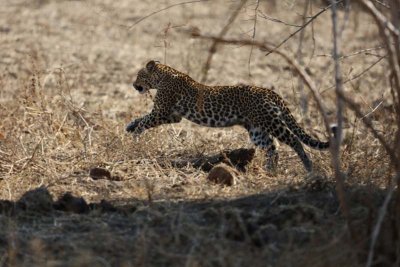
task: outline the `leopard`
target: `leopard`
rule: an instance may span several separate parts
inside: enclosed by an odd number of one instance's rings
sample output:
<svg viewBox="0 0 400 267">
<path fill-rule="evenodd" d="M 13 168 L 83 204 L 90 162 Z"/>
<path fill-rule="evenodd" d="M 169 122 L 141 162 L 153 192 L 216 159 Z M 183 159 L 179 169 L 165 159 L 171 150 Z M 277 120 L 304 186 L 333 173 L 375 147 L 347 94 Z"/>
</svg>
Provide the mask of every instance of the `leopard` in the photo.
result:
<svg viewBox="0 0 400 267">
<path fill-rule="evenodd" d="M 267 88 L 243 84 L 235 85 L 209 86 L 196 81 L 188 75 L 169 66 L 151 59 L 143 68 L 138 71 L 136 79 L 133 83 L 133 87 L 141 94 L 145 94 L 151 89 L 156 89 L 152 111 L 142 117 L 133 120 L 126 127 L 127 132 L 138 135 L 148 129 L 165 124 L 179 123 L 184 118 L 199 125 L 211 127 L 222 127 L 241 126 L 246 129 L 253 144 L 264 152 L 266 157 L 266 170 L 276 171 L 279 156 L 274 143 L 275 139 L 291 147 L 298 155 L 306 171 L 311 172 L 313 169 L 313 165 L 302 144 L 306 145 L 314 149 L 323 150 L 330 148 L 330 141 L 324 142 L 310 136 L 298 123 L 290 111 L 286 102 L 273 88 Z"/>
</svg>

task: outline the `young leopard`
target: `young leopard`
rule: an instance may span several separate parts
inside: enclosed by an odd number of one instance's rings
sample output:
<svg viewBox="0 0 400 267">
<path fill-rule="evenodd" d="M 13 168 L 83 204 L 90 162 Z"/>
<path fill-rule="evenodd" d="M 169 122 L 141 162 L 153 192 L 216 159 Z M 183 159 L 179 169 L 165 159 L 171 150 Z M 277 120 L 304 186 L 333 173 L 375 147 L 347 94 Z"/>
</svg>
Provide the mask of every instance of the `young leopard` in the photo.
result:
<svg viewBox="0 0 400 267">
<path fill-rule="evenodd" d="M 139 134 L 145 130 L 163 124 L 180 122 L 182 117 L 201 125 L 212 127 L 227 127 L 239 124 L 248 130 L 251 141 L 266 152 L 267 160 L 267 169 L 275 169 L 278 157 L 273 141 L 273 137 L 290 146 L 297 152 L 307 171 L 312 171 L 312 163 L 303 149 L 301 142 L 315 149 L 325 149 L 329 148 L 329 142 L 321 142 L 311 137 L 299 126 L 282 98 L 272 90 L 254 86 L 243 85 L 229 86 L 209 86 L 198 83 L 189 76 L 170 67 L 150 60 L 138 73 L 136 81 L 132 84 L 140 93 L 144 93 L 150 89 L 158 89 L 155 97 L 153 111 L 141 118 L 136 119 L 127 125 L 126 131 Z"/>
</svg>

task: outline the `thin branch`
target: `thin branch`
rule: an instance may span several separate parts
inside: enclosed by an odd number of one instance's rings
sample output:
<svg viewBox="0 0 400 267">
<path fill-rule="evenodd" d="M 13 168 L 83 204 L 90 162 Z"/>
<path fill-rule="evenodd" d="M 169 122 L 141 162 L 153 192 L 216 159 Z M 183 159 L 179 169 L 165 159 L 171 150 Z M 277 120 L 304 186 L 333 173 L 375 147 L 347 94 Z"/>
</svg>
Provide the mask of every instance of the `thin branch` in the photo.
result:
<svg viewBox="0 0 400 267">
<path fill-rule="evenodd" d="M 381 1 L 375 0 L 373 0 L 374 2 L 388 9 L 392 8 L 391 7 L 385 3 Z"/>
<path fill-rule="evenodd" d="M 218 36 L 219 38 L 223 38 L 228 31 L 230 27 L 239 14 L 240 11 L 243 7 L 247 1 L 248 0 L 241 0 L 241 1 L 228 20 L 227 24 L 224 26 Z M 211 65 L 212 58 L 215 53 L 217 48 L 218 42 L 214 41 L 216 42 L 213 42 L 209 49 L 208 54 L 208 56 L 205 64 L 203 68 L 203 76 L 201 80 L 203 83 L 207 78 L 208 72 Z"/>
<path fill-rule="evenodd" d="M 152 16 L 164 11 L 172 8 L 178 6 L 195 3 L 203 2 L 207 2 L 210 0 L 193 0 L 195 1 L 190 1 L 173 4 L 164 8 L 158 10 L 150 13 L 149 14 L 142 17 L 136 21 L 131 25 L 128 28 L 128 30 L 130 30 L 135 26 L 140 23 L 144 20 Z"/>
<path fill-rule="evenodd" d="M 258 17 L 257 13 L 259 6 L 259 0 L 256 0 L 256 6 L 254 10 L 254 23 L 253 27 L 252 40 L 254 41 L 256 34 L 257 19 Z M 249 55 L 248 64 L 248 68 L 249 76 L 251 76 L 251 71 L 250 67 L 251 59 L 253 52 L 253 50 L 254 46 L 251 46 Z"/>
<path fill-rule="evenodd" d="M 311 61 L 314 56 L 316 47 L 316 42 L 315 35 L 314 22 L 312 22 L 311 25 L 311 29 L 312 45 L 313 43 L 311 55 L 309 59 L 309 61 L 307 65 L 310 64 Z M 313 11 L 313 1 L 310 1 L 310 12 L 312 15 Z"/>
<path fill-rule="evenodd" d="M 390 158 L 391 162 L 394 166 L 398 165 L 397 161 L 398 161 L 397 157 L 394 150 L 389 143 L 385 140 L 384 136 L 379 133 L 373 126 L 372 121 L 368 118 L 370 117 L 364 117 L 365 115 L 364 114 L 359 107 L 350 97 L 346 96 L 343 92 L 339 92 L 339 96 L 346 102 L 347 106 L 348 107 L 355 113 L 357 117 L 361 118 L 362 122 L 366 125 L 365 126 L 371 130 L 371 132 L 376 139 L 378 139 L 381 144 Z"/>
<path fill-rule="evenodd" d="M 360 0 L 360 1 L 368 10 L 378 23 L 385 26 L 390 32 L 398 37 L 400 36 L 399 31 L 396 26 L 393 25 L 377 8 L 373 5 L 371 1 L 365 0 Z"/>
<path fill-rule="evenodd" d="M 388 60 L 391 71 L 390 79 L 391 85 L 395 87 L 395 90 L 392 90 L 393 98 L 396 109 L 397 115 L 397 125 L 400 129 L 400 62 L 399 39 L 400 37 L 398 29 L 373 5 L 371 1 L 365 0 L 359 0 L 363 5 L 370 13 L 375 20 L 380 30 L 382 38 L 386 44 L 388 55 Z M 394 145 L 400 149 L 400 130 L 398 130 L 394 141 Z M 394 7 L 395 10 L 398 11 L 398 7 Z M 397 4 L 393 0 L 392 4 Z M 400 196 L 399 199 L 400 202 Z"/>
<path fill-rule="evenodd" d="M 344 181 L 343 174 L 341 170 L 340 148 L 342 139 L 343 119 L 344 101 L 339 96 L 343 91 L 343 84 L 340 65 L 339 60 L 339 55 L 340 51 L 339 44 L 340 33 L 338 28 L 337 7 L 337 3 L 331 0 L 332 29 L 333 37 L 333 56 L 335 71 L 335 87 L 337 107 L 337 129 L 335 135 L 330 138 L 330 149 L 332 157 L 332 166 L 334 170 L 336 183 L 336 191 L 337 191 L 341 209 L 346 220 L 351 236 L 354 240 L 354 232 L 352 227 L 350 214 L 344 189 Z"/>
<path fill-rule="evenodd" d="M 355 56 L 362 54 L 363 54 L 367 55 L 368 53 L 366 52 L 372 51 L 384 49 L 386 48 L 385 46 L 381 45 L 376 47 L 368 48 L 356 51 L 352 53 L 345 55 L 339 57 L 340 60 Z M 316 56 L 319 57 L 332 57 L 332 55 L 330 54 L 320 54 Z"/>
<path fill-rule="evenodd" d="M 267 56 L 274 52 L 290 39 L 299 32 L 303 30 L 306 27 L 313 21 L 326 11 L 330 9 L 332 5 L 332 3 L 314 15 L 310 17 L 310 19 L 297 30 L 291 34 L 280 43 L 274 48 L 269 51 L 266 55 Z M 344 0 L 339 0 L 341 1 L 337 1 L 336 3 L 340 3 Z"/>
<path fill-rule="evenodd" d="M 308 105 L 307 97 L 304 92 L 304 85 L 303 81 L 299 76 L 298 83 L 298 87 L 300 95 L 300 105 L 301 111 L 304 117 L 305 117 L 305 120 L 308 124 L 308 119 L 307 115 Z M 297 51 L 297 59 L 298 63 L 302 66 L 304 66 L 304 63 L 302 54 L 303 42 L 305 34 L 305 31 L 301 31 L 299 38 L 299 43 Z M 306 21 L 306 17 L 310 4 L 311 6 L 311 0 L 308 0 L 305 5 L 304 7 L 303 16 L 303 23 L 304 25 Z"/>
<path fill-rule="evenodd" d="M 343 81 L 343 84 L 345 84 L 359 78 L 365 74 L 381 61 L 386 57 L 388 56 L 386 55 L 379 57 L 379 59 L 374 62 L 369 66 L 363 70 L 359 73 Z M 321 91 L 321 94 L 323 94 L 327 91 L 333 88 L 335 88 L 335 85 L 333 85 L 326 88 Z"/>
<path fill-rule="evenodd" d="M 344 31 L 347 25 L 349 20 L 350 10 L 350 0 L 344 0 L 345 10 L 344 20 L 343 24 L 341 28 L 338 32 L 339 39 L 341 38 Z"/>
<path fill-rule="evenodd" d="M 274 22 L 283 24 L 284 25 L 294 27 L 300 28 L 304 25 L 299 25 L 288 23 L 279 19 L 271 17 L 267 15 L 260 10 L 257 12 L 260 13 L 260 17 L 265 18 L 263 19 L 269 20 Z"/>
<path fill-rule="evenodd" d="M 344 84 L 359 78 L 362 76 L 376 65 L 386 57 L 388 56 L 386 55 L 379 57 L 379 59 L 377 60 L 365 69 L 359 73 L 344 81 L 343 82 Z"/>
<path fill-rule="evenodd" d="M 364 119 L 372 114 L 377 110 L 378 110 L 378 108 L 382 105 L 384 101 L 382 99 L 373 109 L 361 118 L 362 119 Z"/>
<path fill-rule="evenodd" d="M 333 43 L 333 56 L 335 72 L 335 89 L 337 95 L 341 92 L 343 92 L 343 84 L 340 65 L 339 60 L 339 34 L 337 18 L 337 3 L 331 0 L 332 4 L 331 6 L 332 14 L 332 21 Z M 339 176 L 340 170 L 340 160 L 339 158 L 340 142 L 342 134 L 343 117 L 343 113 L 344 105 L 342 99 L 337 97 L 337 128 L 336 137 L 334 143 L 332 147 L 332 154 L 337 156 L 336 160 L 337 166 L 336 165 L 338 174 Z"/>
</svg>

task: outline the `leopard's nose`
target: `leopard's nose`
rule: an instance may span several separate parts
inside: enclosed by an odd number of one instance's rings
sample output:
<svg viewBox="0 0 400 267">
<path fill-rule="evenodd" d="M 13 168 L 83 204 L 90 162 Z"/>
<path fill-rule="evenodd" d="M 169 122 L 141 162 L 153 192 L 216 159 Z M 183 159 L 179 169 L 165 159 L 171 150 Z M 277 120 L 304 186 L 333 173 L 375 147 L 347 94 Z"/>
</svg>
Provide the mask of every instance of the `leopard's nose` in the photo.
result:
<svg viewBox="0 0 400 267">
<path fill-rule="evenodd" d="M 142 92 L 144 89 L 142 86 L 133 84 L 133 86 L 137 91 Z"/>
</svg>

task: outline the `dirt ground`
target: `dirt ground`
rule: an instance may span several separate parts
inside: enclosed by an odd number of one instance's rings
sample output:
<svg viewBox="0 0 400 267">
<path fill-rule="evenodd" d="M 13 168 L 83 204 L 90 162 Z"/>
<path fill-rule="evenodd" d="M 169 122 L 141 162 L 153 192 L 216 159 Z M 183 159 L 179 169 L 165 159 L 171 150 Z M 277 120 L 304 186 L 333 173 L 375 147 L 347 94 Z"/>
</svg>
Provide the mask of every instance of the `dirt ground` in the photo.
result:
<svg viewBox="0 0 400 267">
<path fill-rule="evenodd" d="M 126 123 L 151 111 L 154 94 L 140 95 L 131 87 L 136 73 L 150 59 L 158 60 L 201 80 L 211 41 L 192 38 L 189 33 L 195 29 L 202 34 L 218 35 L 240 1 L 128 1 L 97 0 L 77 1 L 53 0 L 2 0 L 0 18 L 0 266 L 361 266 L 365 261 L 365 248 L 391 173 L 387 156 L 377 140 L 372 136 L 350 110 L 345 110 L 345 131 L 341 156 L 352 220 L 357 230 L 356 246 L 351 240 L 337 200 L 330 153 L 305 148 L 315 166 L 315 172 L 308 176 L 296 154 L 284 144 L 277 144 L 280 159 L 277 171 L 273 173 L 264 170 L 264 153 L 258 150 L 244 172 L 237 170 L 235 186 L 225 186 L 207 181 L 207 172 L 190 164 L 177 166 L 171 162 L 195 159 L 217 154 L 228 149 L 253 148 L 245 130 L 239 127 L 219 129 L 202 127 L 185 120 L 178 124 L 160 126 L 135 137 L 125 133 Z M 370 16 L 354 5 L 349 14 L 339 10 L 341 33 L 341 63 L 345 89 L 373 120 L 374 126 L 389 138 L 394 131 L 394 116 L 386 70 L 387 64 L 377 28 Z M 278 55 L 247 46 L 218 45 L 205 83 L 215 85 L 242 83 L 274 88 L 289 104 L 289 108 L 306 131 L 322 140 L 327 139 L 321 116 L 307 89 L 284 60 Z M 325 11 L 300 33 L 296 34 L 279 48 L 299 60 L 316 83 L 333 122 L 335 118 L 334 69 L 332 58 L 331 12 Z M 226 37 L 240 39 L 253 39 L 277 45 L 303 24 L 305 1 L 278 1 L 248 1 L 228 30 Z M 391 234 L 391 227 L 386 227 L 377 246 L 376 266 L 387 266 L 396 260 L 395 248 L 384 237 Z M 326 5 L 326 1 L 313 1 L 306 15 L 316 14 Z M 89 175 L 93 168 L 101 168 L 105 175 Z M 300 108 L 305 100 L 307 108 Z"/>
</svg>

